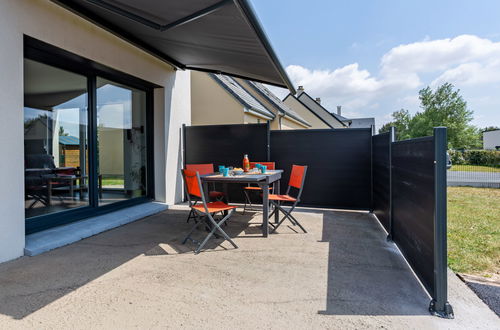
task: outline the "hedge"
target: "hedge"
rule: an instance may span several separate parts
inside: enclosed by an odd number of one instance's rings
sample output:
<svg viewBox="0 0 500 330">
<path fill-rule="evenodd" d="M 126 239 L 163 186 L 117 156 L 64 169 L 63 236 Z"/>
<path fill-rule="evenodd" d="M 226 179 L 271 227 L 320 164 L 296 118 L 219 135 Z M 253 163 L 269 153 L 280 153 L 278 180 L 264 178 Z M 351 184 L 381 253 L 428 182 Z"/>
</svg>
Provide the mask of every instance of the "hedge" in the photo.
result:
<svg viewBox="0 0 500 330">
<path fill-rule="evenodd" d="M 465 151 L 457 150 L 450 150 L 449 153 L 451 158 L 452 164 L 459 165 L 474 165 L 487 166 L 500 167 L 500 151 L 492 150 L 463 150 Z"/>
</svg>

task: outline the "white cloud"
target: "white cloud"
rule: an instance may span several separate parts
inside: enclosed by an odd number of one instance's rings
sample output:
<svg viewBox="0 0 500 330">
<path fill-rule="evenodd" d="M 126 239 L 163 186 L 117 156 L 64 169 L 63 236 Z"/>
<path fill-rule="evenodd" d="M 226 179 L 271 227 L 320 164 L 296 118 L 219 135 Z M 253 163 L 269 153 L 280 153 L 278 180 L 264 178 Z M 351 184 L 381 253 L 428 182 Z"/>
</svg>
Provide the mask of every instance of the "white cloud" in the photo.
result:
<svg viewBox="0 0 500 330">
<path fill-rule="evenodd" d="M 429 40 L 398 46 L 392 49 L 382 57 L 381 64 L 381 72 L 384 74 L 403 73 L 407 72 L 418 73 L 442 71 L 467 62 L 488 60 L 500 54 L 500 43 L 495 43 L 487 39 L 483 39 L 473 35 L 462 35 L 451 39 Z"/>
<path fill-rule="evenodd" d="M 293 82 L 297 85 L 303 85 L 308 93 L 314 97 L 321 97 L 330 109 L 341 103 L 346 111 L 361 113 L 365 116 L 371 115 L 370 105 L 377 104 L 391 104 L 392 109 L 384 109 L 392 111 L 407 106 L 418 107 L 418 89 L 426 85 L 435 86 L 444 82 L 450 82 L 460 89 L 464 86 L 479 86 L 500 82 L 500 42 L 496 42 L 473 35 L 461 35 L 454 38 L 431 40 L 427 37 L 421 41 L 397 46 L 391 49 L 381 57 L 378 72 L 374 73 L 362 68 L 358 63 L 354 63 L 330 70 L 314 70 L 297 65 L 291 65 L 287 67 L 287 71 Z"/>
<path fill-rule="evenodd" d="M 444 72 L 431 83 L 433 87 L 441 84 L 445 82 L 453 82 L 454 84 L 462 86 L 467 85 L 475 86 L 485 84 L 500 82 L 500 58 L 495 60 L 485 61 L 483 63 L 475 62 L 461 64 Z M 499 57 L 500 55 L 494 55 Z"/>
</svg>

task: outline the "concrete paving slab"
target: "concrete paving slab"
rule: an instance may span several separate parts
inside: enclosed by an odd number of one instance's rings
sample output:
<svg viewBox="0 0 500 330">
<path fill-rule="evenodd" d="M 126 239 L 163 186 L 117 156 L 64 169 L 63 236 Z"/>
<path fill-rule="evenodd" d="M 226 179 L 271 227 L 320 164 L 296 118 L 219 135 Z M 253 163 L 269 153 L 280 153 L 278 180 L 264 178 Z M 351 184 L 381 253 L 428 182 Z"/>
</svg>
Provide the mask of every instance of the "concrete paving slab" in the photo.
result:
<svg viewBox="0 0 500 330">
<path fill-rule="evenodd" d="M 240 248 L 235 249 L 220 240 L 213 240 L 201 254 L 193 255 L 194 244 L 181 245 L 181 240 L 192 224 L 186 224 L 187 210 L 169 210 L 34 257 L 25 257 L 0 265 L 0 329 L 194 329 L 364 329 L 368 328 L 401 329 L 499 329 L 499 318 L 460 280 L 450 272 L 450 302 L 454 307 L 456 319 L 448 320 L 429 315 L 427 309 L 429 298 L 409 269 L 393 244 L 385 240 L 385 233 L 371 214 L 322 210 L 295 213 L 299 220 L 308 230 L 307 234 L 300 233 L 290 223 L 279 228 L 279 233 L 264 239 L 260 235 L 261 214 L 235 215 L 225 229 Z M 205 231 L 196 231 L 197 238 L 205 237 Z"/>
<path fill-rule="evenodd" d="M 26 236 L 25 256 L 34 256 L 49 251 L 53 249 L 73 243 L 80 240 L 143 218 L 166 210 L 167 206 L 161 203 L 151 202 L 134 206 L 114 212 L 94 217 L 59 227 L 53 228 Z"/>
</svg>

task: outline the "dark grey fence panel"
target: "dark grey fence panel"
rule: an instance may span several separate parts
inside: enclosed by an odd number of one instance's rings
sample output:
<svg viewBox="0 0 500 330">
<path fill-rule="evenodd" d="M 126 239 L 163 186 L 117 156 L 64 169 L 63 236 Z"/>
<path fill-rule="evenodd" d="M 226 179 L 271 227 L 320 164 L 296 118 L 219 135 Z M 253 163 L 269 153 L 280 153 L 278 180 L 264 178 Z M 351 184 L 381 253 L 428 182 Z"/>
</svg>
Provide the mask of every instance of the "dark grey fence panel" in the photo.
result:
<svg viewBox="0 0 500 330">
<path fill-rule="evenodd" d="M 281 187 L 282 191 L 287 188 L 291 166 L 295 164 L 308 166 L 301 205 L 324 207 L 359 209 L 370 209 L 371 205 L 371 129 L 340 129 L 326 130 L 293 130 L 271 131 L 271 161 L 276 161 L 277 167 L 285 170 Z"/>
<path fill-rule="evenodd" d="M 434 292 L 434 214 L 435 210 L 434 173 L 434 137 L 422 138 L 397 142 L 393 143 L 392 151 L 393 181 L 393 219 L 392 228 L 393 238 L 424 285 L 430 293 Z"/>
<path fill-rule="evenodd" d="M 427 290 L 432 297 L 430 308 L 431 312 L 442 317 L 453 318 L 453 311 L 447 300 L 447 250 L 446 223 L 447 219 L 446 210 L 446 149 L 447 145 L 446 128 L 440 127 L 434 129 L 434 136 L 402 141 L 393 143 L 391 152 L 392 158 L 392 237 Z"/>
<path fill-rule="evenodd" d="M 391 143 L 393 142 L 394 132 L 392 128 L 390 132 L 373 136 L 372 139 L 373 166 L 372 164 L 373 186 L 373 212 L 377 217 L 388 233 L 390 238 L 391 236 L 391 170 Z"/>
<path fill-rule="evenodd" d="M 269 153 L 269 133 L 268 124 L 243 124 L 239 125 L 221 125 L 199 126 L 186 126 L 184 130 L 184 164 L 190 164 L 213 163 L 216 171 L 219 165 L 241 167 L 244 154 L 248 154 L 251 161 L 267 161 Z M 244 202 L 244 197 L 241 186 L 234 184 L 228 186 L 228 193 L 232 202 Z"/>
</svg>

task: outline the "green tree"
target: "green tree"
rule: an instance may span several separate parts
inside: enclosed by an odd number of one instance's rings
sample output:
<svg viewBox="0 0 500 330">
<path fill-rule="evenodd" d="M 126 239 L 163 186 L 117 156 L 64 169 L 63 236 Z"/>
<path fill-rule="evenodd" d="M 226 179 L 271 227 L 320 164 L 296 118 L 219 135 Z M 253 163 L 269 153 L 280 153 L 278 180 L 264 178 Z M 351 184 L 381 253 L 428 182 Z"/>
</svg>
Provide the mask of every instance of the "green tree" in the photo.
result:
<svg viewBox="0 0 500 330">
<path fill-rule="evenodd" d="M 63 126 L 60 126 L 59 129 L 59 136 L 70 136 L 68 135 L 70 134 L 65 131 Z"/>
<path fill-rule="evenodd" d="M 392 113 L 393 121 L 386 124 L 380 128 L 379 133 L 388 132 L 391 126 L 394 126 L 396 130 L 397 139 L 400 140 L 411 138 L 409 128 L 411 123 L 412 117 L 408 110 L 404 109 L 400 110 Z"/>
<path fill-rule="evenodd" d="M 403 109 L 392 114 L 393 121 L 383 126 L 380 131 L 388 131 L 390 126 L 396 126 L 397 140 L 427 136 L 433 135 L 433 128 L 439 126 L 444 126 L 448 127 L 448 138 L 449 148 L 455 149 L 464 148 L 474 148 L 480 146 L 480 133 L 478 129 L 470 124 L 473 118 L 473 111 L 467 108 L 467 104 L 460 94 L 460 90 L 454 90 L 454 86 L 448 82 L 438 87 L 434 92 L 429 86 L 419 91 L 419 96 L 422 111 L 416 113 L 413 117 L 407 110 Z"/>
<path fill-rule="evenodd" d="M 416 137 L 432 135 L 434 126 L 446 126 L 448 129 L 448 142 L 450 148 L 471 148 L 478 147 L 479 143 L 479 130 L 470 124 L 473 118 L 473 111 L 468 109 L 467 104 L 461 95 L 459 89 L 455 90 L 453 85 L 448 82 L 438 87 L 434 92 L 429 86 L 419 91 L 419 97 L 423 111 L 416 114 L 411 121 L 410 134 L 412 137 Z"/>
</svg>

